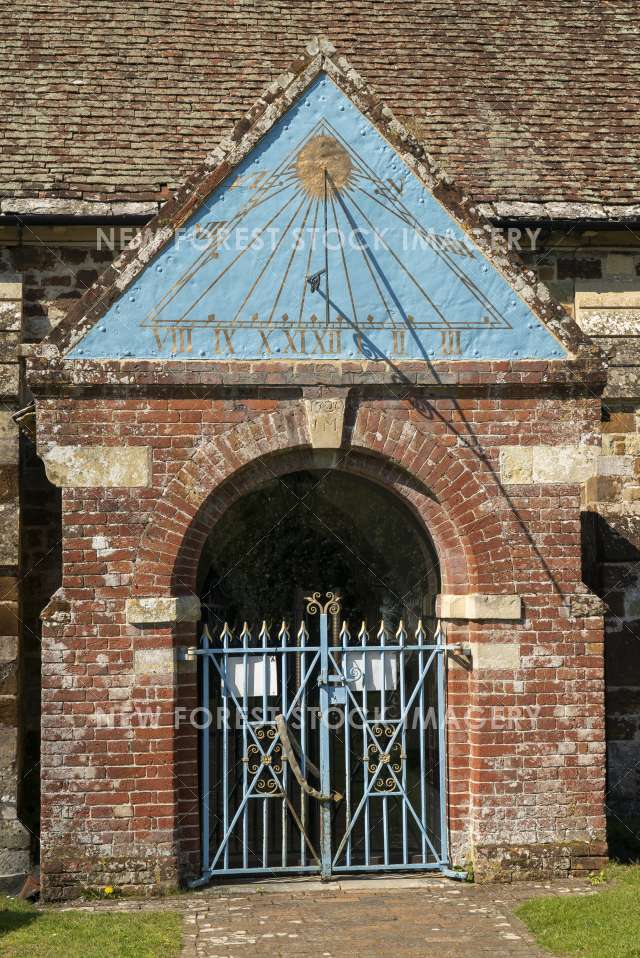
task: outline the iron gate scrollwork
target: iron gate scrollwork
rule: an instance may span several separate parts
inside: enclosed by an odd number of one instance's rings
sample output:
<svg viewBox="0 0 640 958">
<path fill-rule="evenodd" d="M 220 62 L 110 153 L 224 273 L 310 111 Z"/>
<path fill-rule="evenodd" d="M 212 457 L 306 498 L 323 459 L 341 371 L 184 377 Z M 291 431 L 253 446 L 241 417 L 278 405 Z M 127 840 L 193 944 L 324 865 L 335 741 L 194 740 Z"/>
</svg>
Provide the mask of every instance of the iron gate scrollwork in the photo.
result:
<svg viewBox="0 0 640 958">
<path fill-rule="evenodd" d="M 444 639 L 439 625 L 430 638 L 421 621 L 409 631 L 402 622 L 393 633 L 383 623 L 371 634 L 364 622 L 353 638 L 346 622 L 330 631 L 340 612 L 340 599 L 331 593 L 307 596 L 307 618 L 293 634 L 283 622 L 274 638 L 265 621 L 257 632 L 245 624 L 236 636 L 226 624 L 216 639 L 205 629 L 196 655 L 201 664 L 201 704 L 209 717 L 201 733 L 201 777 L 202 883 L 217 875 L 316 872 L 326 879 L 335 872 L 439 869 L 448 867 L 445 758 Z"/>
</svg>

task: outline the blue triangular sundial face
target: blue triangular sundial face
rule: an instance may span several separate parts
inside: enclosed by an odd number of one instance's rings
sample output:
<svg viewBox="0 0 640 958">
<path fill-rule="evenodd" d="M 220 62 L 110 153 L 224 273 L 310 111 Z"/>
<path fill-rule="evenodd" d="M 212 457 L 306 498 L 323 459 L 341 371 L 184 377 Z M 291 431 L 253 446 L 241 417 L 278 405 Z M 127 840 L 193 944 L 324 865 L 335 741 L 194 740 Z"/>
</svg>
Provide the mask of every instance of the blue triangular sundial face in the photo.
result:
<svg viewBox="0 0 640 958">
<path fill-rule="evenodd" d="M 321 75 L 201 207 L 133 284 L 69 353 L 70 358 L 224 359 L 229 360 L 289 359 L 300 360 L 368 359 L 393 360 L 561 358 L 567 352 L 373 126 L 327 76 Z"/>
</svg>

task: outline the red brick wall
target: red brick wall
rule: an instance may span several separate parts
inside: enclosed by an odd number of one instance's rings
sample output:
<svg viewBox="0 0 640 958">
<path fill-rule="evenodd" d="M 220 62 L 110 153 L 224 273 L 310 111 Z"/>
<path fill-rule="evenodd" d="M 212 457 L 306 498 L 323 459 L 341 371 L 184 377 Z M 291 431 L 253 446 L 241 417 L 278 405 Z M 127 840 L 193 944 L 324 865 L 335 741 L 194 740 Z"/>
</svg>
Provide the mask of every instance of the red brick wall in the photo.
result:
<svg viewBox="0 0 640 958">
<path fill-rule="evenodd" d="M 193 589 L 200 548 L 217 515 L 266 469 L 283 472 L 309 463 L 310 452 L 301 402 L 297 399 L 59 399 L 38 401 L 39 444 L 150 445 L 153 458 L 153 486 L 129 489 L 66 489 L 63 494 L 63 584 L 47 613 L 43 642 L 43 872 L 50 897 L 83 884 L 168 885 L 190 870 L 197 855 L 197 773 L 193 732 L 174 729 L 173 707 L 195 701 L 193 673 L 181 672 L 178 688 L 171 675 L 148 677 L 139 685 L 133 670 L 134 650 L 193 644 L 196 630 L 126 626 L 124 609 L 129 595 L 186 595 Z M 440 557 L 444 592 L 519 593 L 525 608 L 523 621 L 449 624 L 448 641 L 520 641 L 522 659 L 517 672 L 449 669 L 449 775 L 450 820 L 456 861 L 462 861 L 473 851 L 479 871 L 499 876 L 505 860 L 530 872 L 568 871 L 573 850 L 602 852 L 604 767 L 602 618 L 571 619 L 566 597 L 581 588 L 580 488 L 576 485 L 502 487 L 498 467 L 500 445 L 596 442 L 601 406 L 593 399 L 525 398 L 396 399 L 389 391 L 381 400 L 358 398 L 350 439 L 352 452 L 338 451 L 339 466 L 380 479 L 405 498 L 428 525 Z M 111 706 L 160 709 L 153 728 L 97 728 L 96 709 Z M 517 709 L 517 720 L 496 728 L 504 708 Z"/>
</svg>

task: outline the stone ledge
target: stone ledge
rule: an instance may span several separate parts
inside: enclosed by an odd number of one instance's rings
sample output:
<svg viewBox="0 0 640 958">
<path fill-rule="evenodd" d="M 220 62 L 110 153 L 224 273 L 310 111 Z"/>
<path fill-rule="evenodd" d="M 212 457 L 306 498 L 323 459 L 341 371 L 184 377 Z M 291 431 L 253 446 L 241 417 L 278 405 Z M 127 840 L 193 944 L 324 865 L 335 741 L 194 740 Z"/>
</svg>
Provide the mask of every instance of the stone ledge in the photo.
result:
<svg viewBox="0 0 640 958">
<path fill-rule="evenodd" d="M 183 596 L 179 597 L 149 597 L 129 598 L 126 603 L 126 618 L 127 624 L 136 626 L 149 625 L 171 624 L 179 622 L 197 622 L 200 617 L 200 599 L 196 596 Z"/>
<path fill-rule="evenodd" d="M 116 447 L 95 445 L 79 446 L 51 446 L 39 452 L 44 464 L 46 473 L 50 482 L 59 487 L 101 487 L 105 488 L 118 487 L 122 488 L 145 487 L 151 485 L 151 451 L 149 447 L 137 446 Z"/>
<path fill-rule="evenodd" d="M 103 199 L 99 201 L 70 199 L 51 197 L 29 198 L 18 197 L 3 199 L 0 203 L 0 212 L 9 215 L 55 215 L 63 217 L 84 216 L 114 217 L 121 216 L 141 216 L 150 217 L 156 214 L 161 204 L 155 201 L 127 201 Z"/>
<path fill-rule="evenodd" d="M 436 615 L 442 619 L 507 620 L 519 620 L 522 616 L 522 600 L 518 595 L 488 594 L 471 594 L 463 595 L 441 594 L 437 597 L 436 608 Z"/>
</svg>

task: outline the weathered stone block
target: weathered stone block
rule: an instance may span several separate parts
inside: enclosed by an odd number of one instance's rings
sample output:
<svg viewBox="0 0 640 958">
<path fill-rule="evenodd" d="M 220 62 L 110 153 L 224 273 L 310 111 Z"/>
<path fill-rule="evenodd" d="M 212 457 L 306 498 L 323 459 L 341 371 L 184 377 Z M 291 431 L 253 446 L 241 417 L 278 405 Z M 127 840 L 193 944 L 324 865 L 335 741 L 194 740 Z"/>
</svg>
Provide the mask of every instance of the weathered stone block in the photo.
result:
<svg viewBox="0 0 640 958">
<path fill-rule="evenodd" d="M 18 428 L 12 417 L 12 412 L 9 410 L 0 410 L 0 463 L 12 463 L 17 462 L 18 454 L 18 441 L 19 433 Z"/>
<path fill-rule="evenodd" d="M 18 464 L 9 464 L 5 463 L 0 465 L 0 502 L 12 499 L 17 500 L 19 492 L 19 473 Z"/>
<path fill-rule="evenodd" d="M 444 619 L 505 620 L 517 620 L 521 618 L 522 612 L 522 601 L 518 595 L 500 595 L 474 594 L 462 595 L 440 594 L 437 599 L 436 610 L 439 617 Z"/>
<path fill-rule="evenodd" d="M 63 487 L 133 487 L 148 486 L 151 481 L 151 456 L 149 447 L 137 446 L 114 447 L 108 446 L 88 446 L 51 446 L 40 452 L 48 479 L 55 485 Z"/>
<path fill-rule="evenodd" d="M 599 451 L 596 447 L 584 446 L 561 446 L 557 447 L 535 446 L 533 453 L 533 478 L 535 482 L 548 483 L 580 483 L 593 474 Z"/>
<path fill-rule="evenodd" d="M 0 602 L 0 636 L 14 636 L 18 634 L 19 630 L 19 624 L 18 605 L 14 602 Z M 0 647 L 2 643 L 2 639 L 0 639 Z"/>
<path fill-rule="evenodd" d="M 0 300 L 21 300 L 23 293 L 23 285 L 21 276 L 17 274 L 5 274 L 0 277 Z"/>
<path fill-rule="evenodd" d="M 500 449 L 500 472 L 502 481 L 508 484 L 530 484 L 533 480 L 533 446 L 507 446 Z"/>
<path fill-rule="evenodd" d="M 588 617 L 604 615 L 607 610 L 607 604 L 598 596 L 592 593 L 578 594 L 570 596 L 569 602 L 569 612 L 572 617 Z"/>
<path fill-rule="evenodd" d="M 5 363 L 0 363 L 0 395 L 7 397 L 17 397 L 19 390 L 19 365 L 17 363 Z"/>
<path fill-rule="evenodd" d="M 0 300 L 0 331 L 11 331 L 19 333 L 21 331 L 22 319 L 22 301 Z"/>
<path fill-rule="evenodd" d="M 17 696 L 10 696 L 0 695 L 0 726 L 16 727 L 18 721 Z"/>
<path fill-rule="evenodd" d="M 18 566 L 19 558 L 19 511 L 17 499 L 0 505 L 0 565 Z"/>
<path fill-rule="evenodd" d="M 18 601 L 18 581 L 16 577 L 12 576 L 0 576 L 0 600 L 5 601 Z"/>
<path fill-rule="evenodd" d="M 500 451 L 500 470 L 502 481 L 508 484 L 553 483 L 581 483 L 595 473 L 599 451 L 598 447 L 582 446 L 539 446 L 503 446 Z"/>
<path fill-rule="evenodd" d="M 602 422 L 602 429 L 603 433 L 634 433 L 636 430 L 635 412 L 611 411 L 607 420 Z"/>
<path fill-rule="evenodd" d="M 0 664 L 4 664 L 15 661 L 17 658 L 17 629 L 15 635 L 3 635 L 0 639 Z"/>
<path fill-rule="evenodd" d="M 622 492 L 623 482 L 620 477 L 602 476 L 597 475 L 587 479 L 582 490 L 582 501 L 585 506 L 593 505 L 598 503 L 607 502 L 613 502 L 620 498 Z"/>
<path fill-rule="evenodd" d="M 474 669 L 483 670 L 513 670 L 521 667 L 520 644 L 513 642 L 480 642 L 471 644 L 472 663 Z"/>
<path fill-rule="evenodd" d="M 596 461 L 596 473 L 600 476 L 633 476 L 635 471 L 635 465 L 633 456 L 629 455 L 608 455 L 600 456 Z"/>
<path fill-rule="evenodd" d="M 173 673 L 175 666 L 175 656 L 173 648 L 165 649 L 152 649 L 136 650 L 134 654 L 134 669 L 136 676 L 141 676 L 147 674 L 168 674 Z"/>
<path fill-rule="evenodd" d="M 144 597 L 127 599 L 126 612 L 127 623 L 131 625 L 143 625 L 181 622 L 197 622 L 200 617 L 200 599 L 196 596 L 183 596 L 179 597 Z"/>
<path fill-rule="evenodd" d="M 345 400 L 341 398 L 330 397 L 324 398 L 305 399 L 304 402 L 307 421 L 312 447 L 330 449 L 340 447 L 342 440 L 343 426 L 345 410 Z"/>
<path fill-rule="evenodd" d="M 605 257 L 605 274 L 608 276 L 630 276 L 634 275 L 634 259 L 632 254 L 610 253 Z"/>
</svg>

